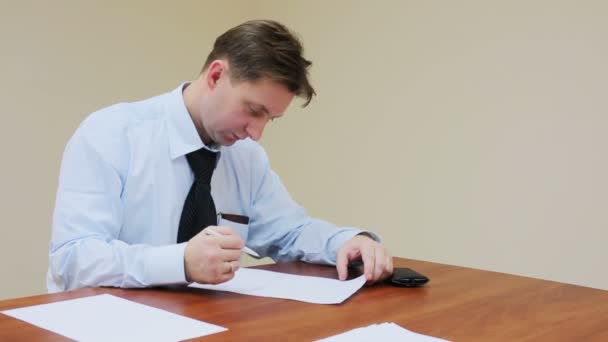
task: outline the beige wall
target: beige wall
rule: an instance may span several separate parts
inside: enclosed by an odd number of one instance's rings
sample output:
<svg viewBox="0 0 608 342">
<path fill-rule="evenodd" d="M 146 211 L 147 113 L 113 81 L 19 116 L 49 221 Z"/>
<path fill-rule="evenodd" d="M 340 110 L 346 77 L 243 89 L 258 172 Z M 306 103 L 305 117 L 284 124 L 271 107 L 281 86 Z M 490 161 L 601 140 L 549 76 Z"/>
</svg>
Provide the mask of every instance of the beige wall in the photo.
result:
<svg viewBox="0 0 608 342">
<path fill-rule="evenodd" d="M 261 12 L 287 22 L 305 38 L 308 55 L 314 59 L 313 77 L 319 96 L 307 110 L 293 112 L 269 128 L 264 141 L 275 167 L 293 194 L 313 214 L 341 223 L 365 226 L 380 232 L 395 255 L 556 280 L 607 289 L 608 233 L 608 109 L 608 43 L 608 5 L 601 1 L 328 1 L 311 0 L 281 5 L 284 1 L 261 1 Z"/>
<path fill-rule="evenodd" d="M 62 0 L 49 3 L 30 1 L 0 2 L 1 81 L 2 117 L 0 149 L 4 160 L 0 179 L 3 222 L 0 250 L 0 299 L 43 293 L 50 225 L 62 149 L 75 128 L 89 112 L 114 102 L 140 99 L 163 92 L 196 75 L 213 39 L 227 28 L 246 19 L 262 17 L 280 19 L 300 33 L 313 63 L 312 77 L 319 95 L 305 111 L 293 106 L 287 117 L 271 125 L 263 142 L 292 195 L 315 215 L 343 224 L 368 227 L 380 233 L 395 255 L 552 279 L 608 289 L 608 276 L 605 271 L 608 218 L 603 210 L 608 204 L 608 189 L 606 152 L 608 120 L 605 96 L 608 25 L 604 19 L 608 6 L 599 1 L 452 2 L 424 1 L 244 1 L 204 2 L 94 1 L 84 2 Z"/>
</svg>

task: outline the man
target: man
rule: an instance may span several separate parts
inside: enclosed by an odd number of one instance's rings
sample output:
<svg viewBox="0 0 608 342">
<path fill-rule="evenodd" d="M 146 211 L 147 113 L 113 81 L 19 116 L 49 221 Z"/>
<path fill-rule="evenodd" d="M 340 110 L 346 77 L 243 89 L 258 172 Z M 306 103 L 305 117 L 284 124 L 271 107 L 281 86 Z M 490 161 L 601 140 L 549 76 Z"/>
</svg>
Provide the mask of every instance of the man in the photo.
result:
<svg viewBox="0 0 608 342">
<path fill-rule="evenodd" d="M 347 264 L 361 259 L 369 283 L 380 281 L 392 273 L 392 258 L 374 234 L 353 228 L 339 228 L 327 222 L 311 218 L 292 200 L 278 177 L 271 169 L 265 152 L 258 143 L 268 122 L 281 117 L 295 96 L 302 96 L 309 103 L 315 92 L 308 80 L 309 61 L 303 58 L 301 44 L 285 26 L 273 21 L 251 21 L 238 26 L 218 37 L 198 79 L 181 85 L 173 91 L 144 101 L 118 104 L 93 113 L 82 123 L 66 146 L 62 163 L 54 217 L 47 284 L 50 292 L 95 286 L 140 287 L 189 283 L 222 283 L 234 277 L 245 244 L 260 254 L 278 261 L 300 260 L 311 263 L 336 264 L 340 280 L 347 279 Z"/>
</svg>

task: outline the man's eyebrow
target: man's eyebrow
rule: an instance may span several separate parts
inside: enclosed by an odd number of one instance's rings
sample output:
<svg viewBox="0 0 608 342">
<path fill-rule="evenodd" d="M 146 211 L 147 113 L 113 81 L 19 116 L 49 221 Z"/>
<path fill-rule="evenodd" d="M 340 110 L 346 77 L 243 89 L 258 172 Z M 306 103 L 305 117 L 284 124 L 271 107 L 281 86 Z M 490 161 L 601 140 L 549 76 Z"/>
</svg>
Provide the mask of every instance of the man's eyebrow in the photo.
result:
<svg viewBox="0 0 608 342">
<path fill-rule="evenodd" d="M 265 113 L 266 114 L 270 114 L 269 110 L 263 105 L 254 103 L 252 102 L 246 101 L 246 104 L 249 106 L 256 107 L 254 108 L 256 111 L 260 111 Z"/>
</svg>

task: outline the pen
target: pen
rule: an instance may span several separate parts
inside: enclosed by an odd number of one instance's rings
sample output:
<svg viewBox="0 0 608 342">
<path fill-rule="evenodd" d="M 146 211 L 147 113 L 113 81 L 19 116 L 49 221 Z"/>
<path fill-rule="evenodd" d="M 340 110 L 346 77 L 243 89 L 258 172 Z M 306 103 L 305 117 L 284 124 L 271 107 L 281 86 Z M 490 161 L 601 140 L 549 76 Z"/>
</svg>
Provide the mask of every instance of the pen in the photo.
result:
<svg viewBox="0 0 608 342">
<path fill-rule="evenodd" d="M 256 252 L 246 246 L 245 245 L 242 249 L 242 251 L 254 257 L 259 258 L 260 258 L 260 255 Z M 222 234 L 210 228 L 207 228 L 202 231 L 209 235 L 221 236 Z"/>
</svg>

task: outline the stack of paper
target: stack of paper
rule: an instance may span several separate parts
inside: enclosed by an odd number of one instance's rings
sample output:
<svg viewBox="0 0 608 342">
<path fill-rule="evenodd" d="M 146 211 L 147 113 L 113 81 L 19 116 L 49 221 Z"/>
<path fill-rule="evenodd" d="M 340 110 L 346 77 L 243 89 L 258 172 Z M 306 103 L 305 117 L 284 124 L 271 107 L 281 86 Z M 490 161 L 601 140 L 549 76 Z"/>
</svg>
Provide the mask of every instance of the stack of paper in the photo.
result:
<svg viewBox="0 0 608 342">
<path fill-rule="evenodd" d="M 403 328 L 395 323 L 382 323 L 360 328 L 354 329 L 341 334 L 320 340 L 317 342 L 338 342 L 342 341 L 355 342 L 382 341 L 400 341 L 405 342 L 409 341 L 430 342 L 434 342 L 447 341 L 442 339 L 416 333 Z"/>
</svg>

